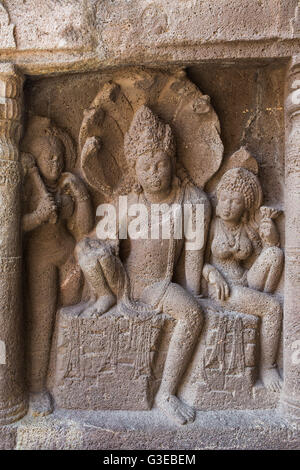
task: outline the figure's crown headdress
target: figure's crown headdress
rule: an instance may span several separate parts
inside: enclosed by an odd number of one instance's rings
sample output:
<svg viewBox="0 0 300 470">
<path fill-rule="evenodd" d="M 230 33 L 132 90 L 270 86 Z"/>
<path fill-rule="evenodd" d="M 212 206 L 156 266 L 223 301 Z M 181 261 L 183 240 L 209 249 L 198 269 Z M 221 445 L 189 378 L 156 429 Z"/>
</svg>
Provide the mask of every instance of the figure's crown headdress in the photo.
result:
<svg viewBox="0 0 300 470">
<path fill-rule="evenodd" d="M 136 112 L 134 116 L 129 129 L 124 138 L 124 145 L 125 155 L 128 161 L 131 165 L 135 164 L 137 158 L 150 150 L 161 149 L 166 152 L 171 156 L 173 156 L 175 152 L 175 141 L 170 126 L 162 122 L 147 106 L 143 105 Z"/>
</svg>

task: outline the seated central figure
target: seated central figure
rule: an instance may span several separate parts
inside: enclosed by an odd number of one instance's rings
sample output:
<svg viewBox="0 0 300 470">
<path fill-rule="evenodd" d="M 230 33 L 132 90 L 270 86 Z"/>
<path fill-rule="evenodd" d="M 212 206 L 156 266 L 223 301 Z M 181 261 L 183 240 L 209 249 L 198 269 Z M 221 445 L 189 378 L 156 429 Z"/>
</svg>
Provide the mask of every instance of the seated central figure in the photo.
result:
<svg viewBox="0 0 300 470">
<path fill-rule="evenodd" d="M 150 209 L 152 204 L 164 204 L 165 208 L 175 214 L 169 238 L 163 238 L 161 234 L 155 239 L 148 237 L 138 239 L 128 236 L 127 240 L 104 241 L 96 238 L 85 238 L 77 246 L 78 260 L 88 282 L 93 297 L 83 315 L 99 315 L 105 313 L 116 303 L 126 303 L 136 307 L 143 306 L 158 313 L 166 313 L 176 319 L 176 325 L 170 342 L 161 383 L 156 399 L 157 405 L 168 415 L 178 423 L 183 424 L 194 420 L 195 411 L 176 396 L 180 381 L 185 371 L 200 333 L 203 321 L 202 310 L 195 296 L 199 294 L 206 237 L 210 216 L 210 207 L 207 197 L 201 190 L 191 183 L 187 175 L 182 178 L 176 177 L 175 143 L 170 126 L 160 121 L 147 106 L 142 106 L 136 112 L 124 142 L 125 154 L 128 164 L 134 171 L 136 182 L 132 191 L 128 196 L 128 214 L 132 204 L 141 204 Z M 203 225 L 199 229 L 204 231 L 204 243 L 196 249 L 183 233 L 181 238 L 174 236 L 174 228 L 181 211 L 173 212 L 174 204 L 181 210 L 186 203 L 191 205 L 202 204 L 204 209 Z M 89 137 L 82 152 L 88 152 L 97 146 L 97 137 Z M 179 264 L 184 267 L 181 284 L 175 282 L 176 268 Z M 128 229 L 130 218 L 126 221 L 121 221 L 120 225 Z M 194 214 L 190 217 L 194 222 Z"/>
</svg>

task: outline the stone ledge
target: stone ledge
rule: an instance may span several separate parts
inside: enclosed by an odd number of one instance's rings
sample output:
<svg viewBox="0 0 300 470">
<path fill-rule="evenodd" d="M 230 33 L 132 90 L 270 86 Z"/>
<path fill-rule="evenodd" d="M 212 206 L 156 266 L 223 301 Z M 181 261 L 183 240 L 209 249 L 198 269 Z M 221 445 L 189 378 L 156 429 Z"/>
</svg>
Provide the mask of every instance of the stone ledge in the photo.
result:
<svg viewBox="0 0 300 470">
<path fill-rule="evenodd" d="M 220 411 L 198 412 L 196 420 L 193 424 L 186 426 L 178 426 L 167 420 L 158 409 L 143 412 L 113 411 L 104 411 L 94 412 L 78 411 L 74 412 L 58 409 L 50 417 L 33 419 L 27 416 L 17 424 L 0 428 L 0 449 L 32 450 L 40 449 L 53 450 L 111 450 L 124 449 L 139 450 L 143 449 L 158 450 L 237 449 L 299 449 L 300 443 L 300 429 L 284 420 L 276 410 L 250 411 Z"/>
<path fill-rule="evenodd" d="M 286 62 L 292 57 L 299 53 L 300 39 L 288 39 L 284 40 L 270 39 L 270 40 L 223 42 L 212 44 L 205 43 L 203 44 L 167 46 L 149 48 L 145 51 L 136 50 L 120 55 L 100 56 L 97 52 L 68 50 L 69 51 L 38 51 L 34 50 L 28 51 L 1 51 L 1 57 L 3 61 L 12 61 L 23 74 L 35 76 L 48 75 L 61 75 L 67 73 L 77 73 L 94 72 L 100 69 L 106 71 L 116 67 L 136 66 L 153 67 L 188 67 L 209 62 L 218 64 L 222 66 L 236 65 L 247 62 L 252 63 L 266 64 L 280 60 Z"/>
</svg>

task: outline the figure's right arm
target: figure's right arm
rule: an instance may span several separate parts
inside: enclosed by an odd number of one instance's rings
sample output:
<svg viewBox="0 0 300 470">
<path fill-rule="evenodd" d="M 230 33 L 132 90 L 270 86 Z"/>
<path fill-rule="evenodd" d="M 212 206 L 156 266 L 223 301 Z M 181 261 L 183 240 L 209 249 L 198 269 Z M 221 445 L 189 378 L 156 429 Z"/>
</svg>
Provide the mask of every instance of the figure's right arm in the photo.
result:
<svg viewBox="0 0 300 470">
<path fill-rule="evenodd" d="M 203 268 L 203 276 L 206 281 L 209 282 L 209 273 L 215 268 L 210 264 L 211 254 L 211 248 L 214 237 L 215 229 L 215 222 L 214 218 L 213 218 L 210 225 L 208 238 L 206 246 L 205 258 L 205 262 Z"/>
<path fill-rule="evenodd" d="M 25 233 L 33 230 L 39 226 L 41 222 L 40 223 L 39 215 L 37 209 L 32 211 L 30 209 L 30 202 L 32 198 L 32 186 L 29 181 L 28 174 L 26 178 L 25 177 L 24 186 L 23 208 L 22 225 L 22 229 Z"/>
<path fill-rule="evenodd" d="M 23 215 L 22 220 L 22 229 L 25 233 L 33 230 L 48 220 L 49 220 L 55 209 L 54 204 L 50 197 L 45 196 L 39 203 L 37 208 L 33 211 Z"/>
<path fill-rule="evenodd" d="M 206 281 L 214 287 L 214 292 L 213 297 L 214 295 L 215 300 L 220 300 L 222 301 L 227 299 L 230 294 L 230 290 L 228 284 L 219 271 L 213 264 L 210 264 L 211 252 L 211 248 L 213 240 L 215 235 L 216 227 L 215 220 L 213 220 L 211 224 L 207 246 L 206 262 L 203 268 L 203 276 Z"/>
<path fill-rule="evenodd" d="M 28 232 L 33 230 L 39 226 L 40 225 L 40 221 L 38 217 L 38 215 L 36 211 L 33 212 L 28 214 L 23 215 L 22 222 L 22 229 L 24 232 Z"/>
<path fill-rule="evenodd" d="M 51 218 L 55 214 L 56 208 L 53 200 L 50 195 L 45 194 L 39 201 L 38 205 L 35 210 L 32 210 L 32 207 L 30 207 L 30 200 L 32 196 L 31 184 L 27 184 L 27 187 L 25 188 L 24 207 L 22 221 L 22 231 L 27 232 L 32 231 Z M 29 180 L 27 183 L 30 183 Z"/>
</svg>

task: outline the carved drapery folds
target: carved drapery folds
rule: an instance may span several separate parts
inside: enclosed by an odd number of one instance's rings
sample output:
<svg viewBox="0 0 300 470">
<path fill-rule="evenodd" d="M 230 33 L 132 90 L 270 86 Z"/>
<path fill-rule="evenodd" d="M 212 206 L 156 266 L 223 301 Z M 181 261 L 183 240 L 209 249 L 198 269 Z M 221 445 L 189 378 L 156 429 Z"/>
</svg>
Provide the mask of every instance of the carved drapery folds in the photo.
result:
<svg viewBox="0 0 300 470">
<path fill-rule="evenodd" d="M 20 225 L 20 199 L 21 173 L 19 160 L 18 143 L 20 138 L 22 103 L 22 91 L 23 79 L 11 64 L 1 64 L 0 69 L 0 288 L 1 292 L 0 303 L 0 424 L 7 424 L 21 418 L 26 412 L 26 401 L 24 397 L 23 376 L 24 367 L 23 362 L 21 312 L 22 308 L 21 295 L 21 248 Z"/>
<path fill-rule="evenodd" d="M 300 419 L 300 366 L 299 362 L 300 338 L 300 235 L 300 158 L 299 154 L 300 148 L 300 55 L 293 59 L 289 72 L 286 105 L 286 118 L 287 123 L 286 136 L 286 168 L 285 191 L 286 223 L 286 257 L 284 335 L 284 387 L 282 401 L 283 410 L 290 417 Z"/>
</svg>

